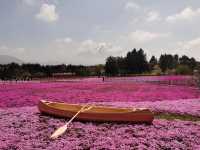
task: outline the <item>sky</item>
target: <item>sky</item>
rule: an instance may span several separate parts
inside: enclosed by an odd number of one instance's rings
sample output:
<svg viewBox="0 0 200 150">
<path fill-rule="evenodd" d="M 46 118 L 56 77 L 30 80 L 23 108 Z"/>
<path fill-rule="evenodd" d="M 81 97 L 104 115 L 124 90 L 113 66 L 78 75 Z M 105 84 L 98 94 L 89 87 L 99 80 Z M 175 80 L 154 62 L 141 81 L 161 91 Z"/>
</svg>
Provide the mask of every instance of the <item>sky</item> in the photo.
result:
<svg viewBox="0 0 200 150">
<path fill-rule="evenodd" d="M 69 64 L 81 64 L 86 65 L 101 64 L 105 63 L 105 59 L 109 56 L 125 56 L 126 53 L 134 48 L 143 48 L 149 59 L 153 55 L 158 57 L 162 54 L 167 53 L 183 55 L 187 55 L 200 61 L 200 0 L 173 0 L 168 1 L 164 0 L 79 0 L 0 0 L 0 55 L 7 55 L 14 56 L 26 62 L 46 64 L 58 64 L 62 63 Z"/>
</svg>

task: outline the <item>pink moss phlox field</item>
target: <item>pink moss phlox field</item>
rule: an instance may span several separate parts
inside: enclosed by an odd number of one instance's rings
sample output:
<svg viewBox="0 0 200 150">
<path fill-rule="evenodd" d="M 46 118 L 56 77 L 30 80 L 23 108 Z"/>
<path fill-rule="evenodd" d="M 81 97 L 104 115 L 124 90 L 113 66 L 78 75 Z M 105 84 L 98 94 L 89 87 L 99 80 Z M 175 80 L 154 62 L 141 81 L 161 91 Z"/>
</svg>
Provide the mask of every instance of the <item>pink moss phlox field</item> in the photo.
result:
<svg viewBox="0 0 200 150">
<path fill-rule="evenodd" d="M 148 108 L 152 111 L 158 113 L 171 113 L 183 115 L 188 115 L 200 117 L 200 99 L 188 99 L 184 100 L 184 99 L 182 100 L 177 100 L 173 101 L 169 100 L 161 101 L 150 102 L 152 101 L 136 102 L 100 102 L 95 104 L 98 104 L 111 106 L 120 107 L 126 107 L 135 108 L 133 107 L 140 108 Z"/>
<path fill-rule="evenodd" d="M 119 79 L 124 80 L 128 80 L 132 81 L 130 80 L 146 81 L 155 81 L 170 80 L 185 80 L 192 79 L 192 76 L 188 76 L 174 75 L 170 75 L 166 76 L 142 76 L 126 77 L 113 77 L 109 78 L 111 77 L 105 78 L 111 81 L 113 78 L 113 82 L 115 80 L 121 80 Z"/>
<path fill-rule="evenodd" d="M 113 150 L 117 149 L 127 150 L 131 149 L 142 150 L 146 149 L 155 150 L 161 149 L 166 150 L 179 149 L 196 150 L 200 149 L 200 122 L 183 121 L 177 120 L 171 121 L 155 119 L 152 125 L 124 123 L 120 124 L 114 123 L 102 123 L 82 122 L 74 121 L 70 126 L 66 133 L 55 141 L 50 140 L 49 137 L 53 131 L 65 123 L 68 119 L 60 119 L 48 116 L 44 116 L 39 113 L 36 106 L 39 100 L 44 99 L 55 101 L 63 101 L 73 103 L 91 103 L 108 105 L 112 105 L 118 107 L 146 107 L 155 112 L 166 112 L 180 114 L 187 114 L 200 117 L 200 92 L 198 88 L 194 87 L 175 85 L 171 86 L 165 85 L 154 84 L 154 81 L 174 81 L 178 80 L 182 84 L 186 80 L 190 81 L 191 76 L 166 76 L 162 77 L 130 77 L 124 78 L 119 82 L 109 81 L 103 83 L 101 78 L 89 78 L 62 80 L 52 82 L 42 81 L 21 82 L 17 83 L 13 82 L 8 82 L 0 83 L 0 150 L 20 150 L 24 149 L 31 150 L 45 149 L 49 150 L 76 149 L 88 149 L 95 150 L 104 149 Z M 124 80 L 129 81 L 124 83 Z"/>
<path fill-rule="evenodd" d="M 182 99 L 191 99 L 200 98 L 200 90 L 195 87 L 181 86 L 174 86 L 162 85 L 150 83 L 140 82 L 142 83 L 134 82 L 102 82 L 102 78 L 86 78 L 84 79 L 79 79 L 67 81 L 53 82 L 34 82 L 21 83 L 23 82 L 15 83 L 0 83 L 0 107 L 13 107 L 30 106 L 37 105 L 38 101 L 42 99 L 46 99 L 54 101 L 61 101 L 73 103 L 98 102 L 132 102 L 155 101 L 159 101 L 170 100 L 172 101 Z M 181 79 L 187 78 L 183 76 L 184 77 L 176 77 Z M 165 78 L 173 78 L 171 77 L 165 76 Z M 153 78 L 162 78 L 160 77 L 150 77 Z"/>
<path fill-rule="evenodd" d="M 0 150 L 24 149 L 31 150 L 45 149 L 49 150 L 56 149 L 54 150 L 71 149 L 94 149 L 92 150 L 101 149 L 106 149 L 110 150 L 117 149 L 121 150 L 122 149 L 126 150 L 135 148 L 136 149 L 148 149 L 152 150 L 163 149 L 184 149 L 191 150 L 198 149 L 200 144 L 200 126 L 199 122 L 181 121 L 177 120 L 173 121 L 159 120 L 155 119 L 152 125 L 124 123 L 120 124 L 112 123 L 102 123 L 80 122 L 74 121 L 71 125 L 67 132 L 62 136 L 56 140 L 50 140 L 49 137 L 54 130 L 65 123 L 68 120 L 61 119 L 45 116 L 40 115 L 36 107 L 23 107 L 19 108 L 9 108 L 4 110 L 0 110 L 0 124 L 1 128 L 0 133 Z"/>
</svg>

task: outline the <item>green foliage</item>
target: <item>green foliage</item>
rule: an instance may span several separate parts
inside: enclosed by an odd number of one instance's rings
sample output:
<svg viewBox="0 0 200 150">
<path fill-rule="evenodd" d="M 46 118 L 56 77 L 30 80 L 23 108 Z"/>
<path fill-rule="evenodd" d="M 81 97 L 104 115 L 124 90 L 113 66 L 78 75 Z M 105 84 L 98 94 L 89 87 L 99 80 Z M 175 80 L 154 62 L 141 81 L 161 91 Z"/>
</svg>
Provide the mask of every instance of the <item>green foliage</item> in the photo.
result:
<svg viewBox="0 0 200 150">
<path fill-rule="evenodd" d="M 152 56 L 149 62 L 149 70 L 150 68 L 151 72 L 158 63 L 158 61 L 155 56 Z"/>
<path fill-rule="evenodd" d="M 158 65 L 156 65 L 152 68 L 154 69 L 151 69 L 151 75 L 161 75 L 162 73 L 162 71 Z"/>
<path fill-rule="evenodd" d="M 78 76 L 85 76 L 96 75 L 100 76 L 104 71 L 104 65 L 91 66 L 73 65 L 67 65 L 63 64 L 59 65 L 48 65 L 44 66 L 39 64 L 26 64 L 20 65 L 13 63 L 12 64 L 0 65 L 0 79 L 3 80 L 29 80 L 35 78 L 40 78 L 53 77 L 51 76 L 55 73 L 71 73 Z"/>
<path fill-rule="evenodd" d="M 63 64 L 59 65 L 51 65 L 29 64 L 25 64 L 19 65 L 15 63 L 8 64 L 4 65 L 0 65 L 0 79 L 3 80 L 21 80 L 35 78 L 52 77 L 56 73 L 70 73 L 74 75 L 83 76 L 92 76 L 90 75 L 100 76 L 104 74 L 112 76 L 121 75 L 146 74 L 158 75 L 165 74 L 191 74 L 197 67 L 198 62 L 194 58 L 190 58 L 184 55 L 185 56 L 180 57 L 177 55 L 165 54 L 160 56 L 159 60 L 153 55 L 148 63 L 143 49 L 138 50 L 134 49 L 128 52 L 125 57 L 115 57 L 111 56 L 107 58 L 105 66 L 103 65 L 88 66 L 78 65 L 70 65 L 72 64 L 67 65 Z"/>
<path fill-rule="evenodd" d="M 185 75 L 192 74 L 192 70 L 188 67 L 190 66 L 184 65 L 179 65 L 176 69 L 176 74 L 183 75 Z"/>
<path fill-rule="evenodd" d="M 148 63 L 146 59 L 146 55 L 145 55 L 143 50 L 141 49 L 137 51 L 138 50 L 134 49 L 133 50 L 127 53 L 126 57 L 113 57 L 111 56 L 107 58 L 105 67 L 106 73 L 106 74 L 111 75 L 118 75 L 135 74 L 140 74 L 148 71 L 149 70 Z"/>
<path fill-rule="evenodd" d="M 21 66 L 15 63 L 10 63 L 12 64 L 9 64 L 4 67 L 2 67 L 1 71 L 2 71 L 1 75 L 1 79 L 6 80 L 13 79 L 17 79 L 23 71 L 21 67 L 19 67 Z"/>
<path fill-rule="evenodd" d="M 161 55 L 159 61 L 159 65 L 162 71 L 164 72 L 168 69 L 172 69 L 175 68 L 174 59 L 173 55 L 165 54 L 163 55 Z"/>
<path fill-rule="evenodd" d="M 176 53 L 176 55 L 166 54 L 160 56 L 159 60 L 159 62 L 155 56 L 152 56 L 148 64 L 148 61 L 147 63 L 145 52 L 141 49 L 138 50 L 134 49 L 133 50 L 128 52 L 126 56 L 126 57 L 112 57 L 107 58 L 106 63 L 106 74 L 111 75 L 125 75 L 138 74 L 142 74 L 146 72 L 157 75 L 164 74 L 192 74 L 193 70 L 197 67 L 197 62 L 194 58 L 190 58 L 186 56 L 179 57 Z"/>
<path fill-rule="evenodd" d="M 186 65 L 193 70 L 197 65 L 197 63 L 195 59 L 194 58 L 190 58 L 184 55 L 185 56 L 182 56 L 179 60 L 181 65 Z"/>
<path fill-rule="evenodd" d="M 149 62 L 151 64 L 154 66 L 158 64 L 158 61 L 155 56 L 152 56 Z"/>
<path fill-rule="evenodd" d="M 119 68 L 117 58 L 111 56 L 107 58 L 105 68 L 106 74 L 113 76 L 118 74 L 119 72 Z"/>
<path fill-rule="evenodd" d="M 196 116 L 189 115 L 183 114 L 183 115 L 171 113 L 157 113 L 159 114 L 155 114 L 155 118 L 159 119 L 174 120 L 179 119 L 177 120 L 190 121 L 200 121 L 200 118 Z"/>
<path fill-rule="evenodd" d="M 177 73 L 178 74 L 192 74 L 193 71 L 197 65 L 197 63 L 195 59 L 194 58 L 190 58 L 186 56 L 185 55 L 179 58 L 179 56 L 177 55 L 164 54 L 165 55 L 161 55 L 159 61 L 159 65 L 162 71 L 163 72 L 169 74 Z"/>
<path fill-rule="evenodd" d="M 100 76 L 104 74 L 104 65 L 100 65 L 102 64 L 94 66 L 95 69 L 94 70 L 92 73 L 93 75 L 97 76 L 101 77 Z"/>
<path fill-rule="evenodd" d="M 146 55 L 145 55 L 143 50 L 141 49 L 137 51 L 138 50 L 134 49 L 132 51 L 127 53 L 127 55 L 125 59 L 127 64 L 127 68 L 129 73 L 142 73 L 148 71 L 148 63 L 146 59 Z"/>
<path fill-rule="evenodd" d="M 76 75 L 81 76 L 90 76 L 90 72 L 87 68 L 83 67 L 77 70 L 76 71 Z"/>
</svg>

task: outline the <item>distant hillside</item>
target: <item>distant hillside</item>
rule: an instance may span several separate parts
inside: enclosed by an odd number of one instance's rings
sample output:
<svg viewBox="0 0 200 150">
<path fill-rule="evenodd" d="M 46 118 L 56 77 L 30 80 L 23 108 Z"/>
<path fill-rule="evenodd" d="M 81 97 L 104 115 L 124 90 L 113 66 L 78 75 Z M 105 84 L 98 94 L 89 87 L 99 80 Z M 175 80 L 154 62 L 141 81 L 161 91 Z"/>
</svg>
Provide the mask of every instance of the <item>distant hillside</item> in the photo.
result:
<svg viewBox="0 0 200 150">
<path fill-rule="evenodd" d="M 8 64 L 14 62 L 15 63 L 22 64 L 23 62 L 23 61 L 15 57 L 6 55 L 0 55 L 0 64 Z"/>
</svg>

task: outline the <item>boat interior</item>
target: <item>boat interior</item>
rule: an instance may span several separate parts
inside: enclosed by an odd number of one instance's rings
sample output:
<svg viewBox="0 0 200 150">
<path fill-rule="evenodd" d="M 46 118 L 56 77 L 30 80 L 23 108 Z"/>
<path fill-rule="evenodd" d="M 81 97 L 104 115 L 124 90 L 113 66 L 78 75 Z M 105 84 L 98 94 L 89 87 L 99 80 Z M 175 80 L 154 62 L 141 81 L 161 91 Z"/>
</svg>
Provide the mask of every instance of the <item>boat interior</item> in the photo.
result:
<svg viewBox="0 0 200 150">
<path fill-rule="evenodd" d="M 92 105 L 92 104 L 87 106 L 87 104 L 85 105 L 71 104 L 55 102 L 43 101 L 45 100 L 41 101 L 46 104 L 50 107 L 52 107 L 56 109 L 63 110 L 73 111 L 75 112 L 79 111 L 82 107 L 86 106 L 84 110 L 84 112 L 91 113 L 95 113 L 93 112 L 98 113 L 128 113 L 140 111 L 140 112 L 149 111 L 148 109 L 144 108 L 119 108 L 108 106 L 104 106 Z"/>
</svg>

